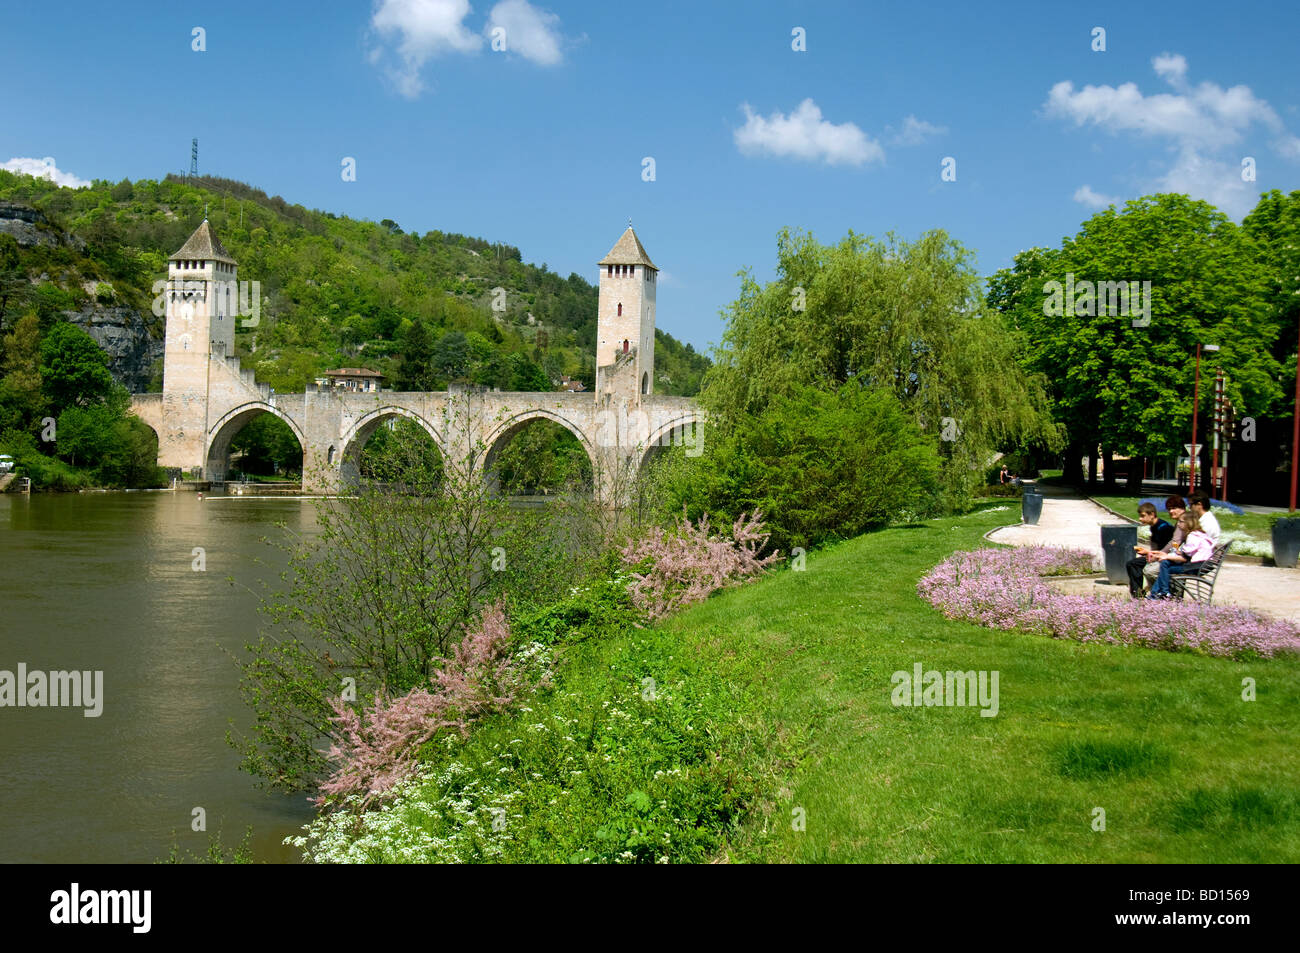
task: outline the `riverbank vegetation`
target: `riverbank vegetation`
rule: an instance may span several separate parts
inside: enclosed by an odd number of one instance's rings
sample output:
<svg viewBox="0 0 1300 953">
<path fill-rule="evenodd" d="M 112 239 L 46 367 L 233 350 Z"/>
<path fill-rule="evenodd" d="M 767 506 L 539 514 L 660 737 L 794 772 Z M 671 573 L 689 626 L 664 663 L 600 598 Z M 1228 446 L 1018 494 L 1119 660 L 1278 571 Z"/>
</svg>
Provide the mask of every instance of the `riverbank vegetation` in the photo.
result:
<svg viewBox="0 0 1300 953">
<path fill-rule="evenodd" d="M 133 488 L 163 486 L 162 470 L 157 465 L 157 437 L 147 425 L 130 414 L 130 396 L 110 375 L 105 354 L 87 333 L 70 324 L 58 323 L 43 331 L 35 315 L 21 318 L 4 340 L 3 360 L 0 364 L 0 453 L 12 455 L 17 473 L 30 478 L 37 489 L 77 489 L 89 487 Z"/>
</svg>

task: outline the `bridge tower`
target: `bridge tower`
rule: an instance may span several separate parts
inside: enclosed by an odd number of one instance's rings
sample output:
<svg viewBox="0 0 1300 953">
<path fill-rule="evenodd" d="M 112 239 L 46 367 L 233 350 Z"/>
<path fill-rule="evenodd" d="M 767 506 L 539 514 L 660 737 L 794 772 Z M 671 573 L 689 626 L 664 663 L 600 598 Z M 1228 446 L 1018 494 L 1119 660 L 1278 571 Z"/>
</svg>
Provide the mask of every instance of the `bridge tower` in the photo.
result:
<svg viewBox="0 0 1300 953">
<path fill-rule="evenodd" d="M 162 418 L 169 423 L 160 435 L 159 465 L 187 470 L 205 465 L 211 377 L 210 361 L 234 355 L 234 326 L 239 314 L 235 297 L 237 265 L 218 240 L 206 218 L 170 260 L 165 290 L 166 320 Z"/>
<path fill-rule="evenodd" d="M 600 262 L 596 365 L 596 395 L 599 402 L 637 406 L 654 391 L 654 339 L 657 268 L 653 263 L 630 225 L 610 251 Z"/>
</svg>

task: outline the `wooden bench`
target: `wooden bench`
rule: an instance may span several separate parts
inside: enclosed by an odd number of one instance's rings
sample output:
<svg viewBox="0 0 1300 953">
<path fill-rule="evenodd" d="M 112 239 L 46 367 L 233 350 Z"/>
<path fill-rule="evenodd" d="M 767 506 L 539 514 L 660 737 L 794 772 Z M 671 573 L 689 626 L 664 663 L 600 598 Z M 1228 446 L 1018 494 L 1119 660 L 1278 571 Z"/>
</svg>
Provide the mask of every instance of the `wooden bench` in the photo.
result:
<svg viewBox="0 0 1300 953">
<path fill-rule="evenodd" d="M 1214 586 L 1224 558 L 1231 545 L 1230 541 L 1214 546 L 1212 555 L 1196 574 L 1171 574 L 1171 593 L 1175 599 L 1182 600 L 1186 594 L 1191 596 L 1192 601 L 1209 604 L 1212 600 Z"/>
</svg>

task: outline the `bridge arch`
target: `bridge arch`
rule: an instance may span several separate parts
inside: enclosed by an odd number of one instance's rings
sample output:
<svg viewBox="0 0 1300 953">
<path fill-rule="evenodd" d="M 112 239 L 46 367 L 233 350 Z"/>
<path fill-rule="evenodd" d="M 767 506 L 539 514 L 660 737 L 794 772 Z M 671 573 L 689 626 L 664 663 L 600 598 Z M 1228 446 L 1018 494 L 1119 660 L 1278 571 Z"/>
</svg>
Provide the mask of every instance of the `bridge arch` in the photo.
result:
<svg viewBox="0 0 1300 953">
<path fill-rule="evenodd" d="M 437 449 L 439 456 L 446 460 L 446 448 L 440 432 L 425 418 L 408 408 L 395 405 L 387 405 L 364 415 L 342 434 L 337 443 L 325 448 L 327 466 L 339 466 L 341 479 L 344 486 L 356 486 L 360 479 L 361 452 L 377 428 L 387 420 L 399 417 L 411 420 L 420 426 L 429 436 Z"/>
<path fill-rule="evenodd" d="M 643 469 L 655 453 L 672 444 L 683 443 L 689 447 L 693 444 L 702 447 L 702 430 L 703 418 L 699 413 L 692 411 L 683 411 L 682 413 L 653 429 L 639 455 L 638 470 Z"/>
<path fill-rule="evenodd" d="M 205 453 L 205 479 L 215 482 L 226 481 L 229 465 L 230 442 L 248 423 L 261 414 L 268 413 L 278 418 L 289 426 L 305 456 L 308 444 L 302 430 L 294 419 L 269 403 L 257 401 L 250 401 L 233 408 L 209 428 Z"/>
<path fill-rule="evenodd" d="M 478 470 L 480 476 L 494 492 L 500 487 L 495 474 L 497 458 L 500 450 L 508 444 L 512 438 L 529 426 L 539 421 L 548 421 L 559 425 L 573 435 L 586 454 L 594 479 L 598 469 L 597 459 L 589 437 L 578 425 L 563 415 L 544 408 L 533 408 L 514 413 L 491 429 L 484 438 L 484 450 Z"/>
</svg>

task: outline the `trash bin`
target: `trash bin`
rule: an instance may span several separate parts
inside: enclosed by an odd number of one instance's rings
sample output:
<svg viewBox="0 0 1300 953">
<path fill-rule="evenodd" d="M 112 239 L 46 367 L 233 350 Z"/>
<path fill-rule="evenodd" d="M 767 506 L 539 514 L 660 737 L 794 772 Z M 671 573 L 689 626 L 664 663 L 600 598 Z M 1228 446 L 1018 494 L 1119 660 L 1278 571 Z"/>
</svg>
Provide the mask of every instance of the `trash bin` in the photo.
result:
<svg viewBox="0 0 1300 953">
<path fill-rule="evenodd" d="M 1294 568 L 1300 556 L 1300 518 L 1288 517 L 1280 517 L 1274 522 L 1271 532 L 1274 554 L 1274 563 L 1278 568 Z"/>
<path fill-rule="evenodd" d="M 1137 527 L 1132 524 L 1101 525 L 1101 539 L 1108 582 L 1113 585 L 1128 585 L 1128 580 L 1125 564 L 1135 556 L 1134 547 L 1137 543 Z"/>
<path fill-rule="evenodd" d="M 1026 489 L 1022 495 L 1022 521 L 1029 525 L 1036 525 L 1040 519 L 1043 501 L 1042 494 L 1035 489 Z"/>
</svg>

